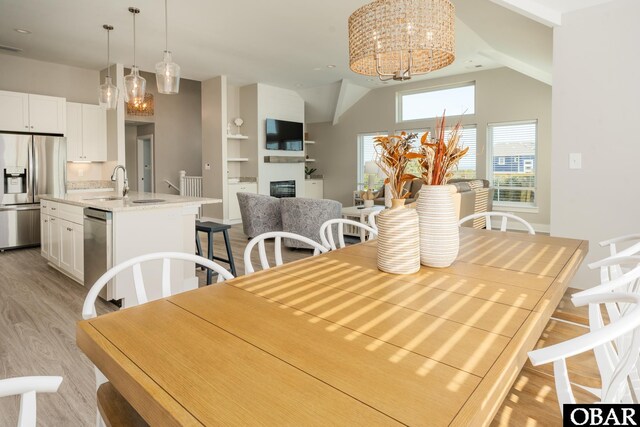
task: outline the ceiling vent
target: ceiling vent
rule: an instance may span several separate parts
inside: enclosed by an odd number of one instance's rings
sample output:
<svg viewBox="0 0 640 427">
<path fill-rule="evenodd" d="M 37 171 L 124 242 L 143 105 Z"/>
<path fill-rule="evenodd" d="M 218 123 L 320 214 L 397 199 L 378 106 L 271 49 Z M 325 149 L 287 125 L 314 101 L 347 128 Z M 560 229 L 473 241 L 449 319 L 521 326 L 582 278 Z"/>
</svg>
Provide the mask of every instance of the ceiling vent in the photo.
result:
<svg viewBox="0 0 640 427">
<path fill-rule="evenodd" d="M 23 49 L 11 46 L 3 45 L 0 44 L 0 51 L 6 51 L 10 52 L 17 53 L 23 52 Z"/>
</svg>

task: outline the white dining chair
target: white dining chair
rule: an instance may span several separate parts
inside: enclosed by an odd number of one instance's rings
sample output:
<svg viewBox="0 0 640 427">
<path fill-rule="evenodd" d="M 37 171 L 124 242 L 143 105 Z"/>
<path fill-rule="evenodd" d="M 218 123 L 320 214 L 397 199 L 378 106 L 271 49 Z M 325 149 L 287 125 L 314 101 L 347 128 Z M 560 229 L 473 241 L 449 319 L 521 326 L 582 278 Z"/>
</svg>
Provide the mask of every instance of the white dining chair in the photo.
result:
<svg viewBox="0 0 640 427">
<path fill-rule="evenodd" d="M 376 237 L 378 232 L 371 227 L 358 221 L 341 218 L 335 219 L 328 220 L 321 225 L 320 231 L 320 235 L 322 243 L 327 249 L 334 250 L 338 249 L 334 238 L 333 226 L 336 225 L 337 227 L 338 243 L 340 248 L 344 248 L 346 245 L 344 238 L 344 226 L 347 225 L 368 233 L 368 240 Z"/>
<path fill-rule="evenodd" d="M 574 386 L 591 393 L 603 403 L 632 403 L 631 391 L 628 383 L 629 375 L 634 368 L 639 357 L 640 343 L 640 294 L 612 293 L 577 296 L 573 295 L 573 301 L 576 306 L 608 304 L 627 304 L 632 307 L 624 316 L 605 325 L 601 310 L 597 310 L 600 318 L 592 320 L 604 325 L 598 329 L 592 330 L 585 334 L 552 346 L 529 352 L 529 359 L 534 366 L 538 366 L 553 362 L 556 389 L 561 412 L 563 411 L 563 405 L 576 403 L 573 391 Z M 566 361 L 569 358 L 592 350 L 599 351 L 609 357 L 597 359 L 602 386 L 600 390 L 572 383 L 569 377 Z M 616 343 L 620 337 L 628 337 L 629 346 L 619 347 Z"/>
<path fill-rule="evenodd" d="M 17 377 L 0 380 L 0 398 L 5 397 L 19 395 L 21 396 L 19 414 L 17 427 L 35 427 L 37 415 L 36 393 L 56 393 L 63 380 L 61 376 L 26 376 L 24 377 Z"/>
<path fill-rule="evenodd" d="M 134 287 L 138 305 L 148 302 L 142 271 L 142 264 L 146 262 L 162 260 L 161 298 L 171 297 L 171 260 L 192 262 L 212 270 L 218 274 L 218 282 L 235 278 L 224 267 L 206 258 L 192 254 L 175 252 L 161 252 L 138 256 L 114 266 L 102 275 L 90 289 L 85 299 L 82 311 L 82 317 L 86 320 L 96 317 L 95 302 L 100 293 L 109 281 L 125 270 L 132 268 Z M 95 368 L 96 384 L 96 392 L 104 384 L 109 381 L 96 366 Z M 99 427 L 105 424 L 98 409 L 95 424 Z"/>
<path fill-rule="evenodd" d="M 601 284 L 572 295 L 577 298 L 614 293 L 627 293 L 640 295 L 640 256 L 633 257 L 611 257 L 588 266 L 594 269 L 601 268 Z M 614 322 L 625 316 L 633 306 L 625 303 L 610 302 L 603 304 L 609 321 Z M 604 327 L 602 319 L 601 306 L 591 303 L 588 308 L 588 316 L 589 330 L 594 331 Z M 640 371 L 634 366 L 629 375 L 631 382 L 631 389 L 636 399 L 640 399 Z M 605 347 L 593 349 L 598 364 L 606 367 L 607 361 L 612 357 Z M 629 345 L 630 336 L 622 336 L 616 339 L 616 345 L 623 348 Z"/>
<path fill-rule="evenodd" d="M 266 252 L 265 240 L 274 239 L 274 245 L 275 265 L 279 266 L 283 264 L 282 253 L 282 238 L 297 240 L 310 246 L 314 249 L 313 256 L 328 252 L 327 248 L 313 240 L 297 234 L 288 232 L 277 231 L 275 232 L 269 232 L 261 234 L 253 238 L 247 245 L 244 252 L 245 274 L 250 274 L 255 272 L 251 260 L 251 254 L 253 249 L 257 244 L 262 269 L 266 270 L 270 268 Z"/>
<path fill-rule="evenodd" d="M 622 255 L 620 256 L 632 255 L 640 253 L 640 234 L 630 234 L 628 235 L 620 236 L 610 239 L 602 241 L 598 244 L 602 247 L 608 247 L 610 251 L 610 256 Z M 619 244 L 624 243 L 629 243 L 632 242 L 637 242 L 632 245 L 621 251 L 618 247 Z"/>
<path fill-rule="evenodd" d="M 486 230 L 492 230 L 491 218 L 501 218 L 500 232 L 504 232 L 507 231 L 508 220 L 512 220 L 521 223 L 526 229 L 530 235 L 535 235 L 535 231 L 533 227 L 525 220 L 513 214 L 504 212 L 483 212 L 469 215 L 463 218 L 459 222 L 460 227 L 466 222 L 480 218 L 485 218 L 486 222 Z"/>
<path fill-rule="evenodd" d="M 376 217 L 383 211 L 381 210 L 375 210 L 368 215 L 368 225 L 377 232 L 378 230 L 376 223 Z"/>
</svg>

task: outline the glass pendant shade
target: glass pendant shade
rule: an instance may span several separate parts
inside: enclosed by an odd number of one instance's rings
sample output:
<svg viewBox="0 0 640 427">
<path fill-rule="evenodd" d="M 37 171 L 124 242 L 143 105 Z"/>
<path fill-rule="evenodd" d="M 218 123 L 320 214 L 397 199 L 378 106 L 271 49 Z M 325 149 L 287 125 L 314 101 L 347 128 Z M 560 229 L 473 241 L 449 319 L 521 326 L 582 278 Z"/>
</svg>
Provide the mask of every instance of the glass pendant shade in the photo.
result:
<svg viewBox="0 0 640 427">
<path fill-rule="evenodd" d="M 178 94 L 179 90 L 180 76 L 180 66 L 172 61 L 172 56 L 170 51 L 164 51 L 163 61 L 156 64 L 156 80 L 158 92 L 162 94 Z"/>
<path fill-rule="evenodd" d="M 117 103 L 119 96 L 119 91 L 117 87 L 113 85 L 111 77 L 107 76 L 105 80 L 104 84 L 100 85 L 99 90 L 99 105 L 103 108 L 110 110 L 117 108 Z"/>
<path fill-rule="evenodd" d="M 146 80 L 140 76 L 139 72 L 139 68 L 136 66 L 132 66 L 130 74 L 124 77 L 125 95 L 125 100 L 128 102 L 132 102 L 134 103 L 141 102 L 144 98 L 146 90 Z"/>
</svg>

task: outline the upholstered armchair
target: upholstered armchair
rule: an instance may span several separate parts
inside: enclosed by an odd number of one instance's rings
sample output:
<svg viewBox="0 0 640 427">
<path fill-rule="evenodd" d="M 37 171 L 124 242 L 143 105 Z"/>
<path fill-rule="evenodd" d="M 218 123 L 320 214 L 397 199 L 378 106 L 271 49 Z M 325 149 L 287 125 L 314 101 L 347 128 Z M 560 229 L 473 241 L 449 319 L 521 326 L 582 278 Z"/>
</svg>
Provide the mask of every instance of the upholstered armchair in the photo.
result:
<svg viewBox="0 0 640 427">
<path fill-rule="evenodd" d="M 282 230 L 298 234 L 309 238 L 322 244 L 319 233 L 321 225 L 327 220 L 341 217 L 342 204 L 336 201 L 323 199 L 291 198 L 281 198 Z M 283 239 L 285 247 L 294 248 L 312 248 L 302 242 L 289 239 Z"/>
<path fill-rule="evenodd" d="M 244 233 L 250 238 L 252 238 L 266 232 L 277 231 L 282 231 L 282 221 L 280 199 L 269 196 L 251 193 L 245 193 L 239 192 L 237 196 L 241 213 Z"/>
</svg>

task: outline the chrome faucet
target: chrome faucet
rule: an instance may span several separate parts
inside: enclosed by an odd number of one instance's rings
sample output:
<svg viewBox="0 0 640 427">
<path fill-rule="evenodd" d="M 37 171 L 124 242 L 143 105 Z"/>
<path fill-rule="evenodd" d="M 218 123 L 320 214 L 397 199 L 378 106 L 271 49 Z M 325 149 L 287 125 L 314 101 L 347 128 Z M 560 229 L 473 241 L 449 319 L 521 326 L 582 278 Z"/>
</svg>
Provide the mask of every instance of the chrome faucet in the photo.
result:
<svg viewBox="0 0 640 427">
<path fill-rule="evenodd" d="M 128 181 L 126 169 L 123 165 L 117 165 L 114 169 L 114 170 L 111 177 L 111 181 L 116 181 L 117 179 L 117 173 L 120 168 L 123 172 L 124 176 L 123 189 L 123 197 L 127 197 L 127 195 L 129 191 Z"/>
</svg>

